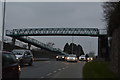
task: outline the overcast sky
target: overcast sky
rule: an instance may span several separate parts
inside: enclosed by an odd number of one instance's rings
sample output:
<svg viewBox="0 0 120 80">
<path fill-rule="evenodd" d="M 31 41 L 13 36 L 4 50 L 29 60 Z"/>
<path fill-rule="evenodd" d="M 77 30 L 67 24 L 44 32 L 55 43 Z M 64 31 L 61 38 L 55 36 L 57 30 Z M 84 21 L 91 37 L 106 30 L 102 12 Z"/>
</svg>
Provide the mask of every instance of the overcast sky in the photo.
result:
<svg viewBox="0 0 120 80">
<path fill-rule="evenodd" d="M 23 28 L 98 28 L 102 29 L 105 28 L 105 23 L 102 21 L 103 17 L 102 2 L 64 2 L 57 2 L 59 3 L 54 2 L 50 2 L 46 3 L 39 2 L 33 3 L 35 2 L 28 3 L 30 2 L 23 3 L 17 2 L 19 3 L 12 3 L 12 2 L 6 4 L 6 16 L 5 31 L 6 29 Z M 77 36 L 79 37 L 74 37 L 74 43 L 79 44 L 82 46 L 86 54 L 87 53 L 91 51 L 95 51 L 97 54 L 98 43 L 98 39 L 94 37 L 83 37 Z M 40 41 L 44 43 L 50 42 L 54 42 L 56 48 L 61 48 L 62 50 L 66 42 L 71 43 L 72 41 L 72 37 L 70 36 L 49 36 L 45 37 L 37 36 L 38 37 L 33 37 Z"/>
</svg>

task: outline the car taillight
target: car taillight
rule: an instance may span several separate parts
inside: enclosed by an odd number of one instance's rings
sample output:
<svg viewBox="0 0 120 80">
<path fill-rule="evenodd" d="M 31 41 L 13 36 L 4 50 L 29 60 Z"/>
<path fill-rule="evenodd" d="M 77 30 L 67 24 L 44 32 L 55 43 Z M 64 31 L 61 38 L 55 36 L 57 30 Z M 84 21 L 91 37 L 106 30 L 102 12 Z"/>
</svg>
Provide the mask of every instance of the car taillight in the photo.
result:
<svg viewBox="0 0 120 80">
<path fill-rule="evenodd" d="M 13 67 L 12 70 L 16 70 L 21 71 L 20 65 Z"/>
<path fill-rule="evenodd" d="M 20 65 L 18 65 L 18 71 L 21 71 Z"/>
</svg>

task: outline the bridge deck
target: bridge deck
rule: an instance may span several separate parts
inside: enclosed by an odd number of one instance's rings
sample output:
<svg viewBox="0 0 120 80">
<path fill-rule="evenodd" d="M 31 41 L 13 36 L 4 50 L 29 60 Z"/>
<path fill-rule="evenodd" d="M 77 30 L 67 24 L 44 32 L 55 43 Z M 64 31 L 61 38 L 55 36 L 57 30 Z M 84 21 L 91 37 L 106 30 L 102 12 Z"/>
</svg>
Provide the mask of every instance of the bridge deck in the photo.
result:
<svg viewBox="0 0 120 80">
<path fill-rule="evenodd" d="M 76 36 L 98 36 L 99 34 L 99 29 L 97 28 L 35 28 L 31 29 L 14 29 L 10 31 L 11 30 L 7 30 L 6 33 L 6 35 L 11 36 L 57 36 L 55 35 L 60 36 L 73 36 L 71 35 Z"/>
</svg>

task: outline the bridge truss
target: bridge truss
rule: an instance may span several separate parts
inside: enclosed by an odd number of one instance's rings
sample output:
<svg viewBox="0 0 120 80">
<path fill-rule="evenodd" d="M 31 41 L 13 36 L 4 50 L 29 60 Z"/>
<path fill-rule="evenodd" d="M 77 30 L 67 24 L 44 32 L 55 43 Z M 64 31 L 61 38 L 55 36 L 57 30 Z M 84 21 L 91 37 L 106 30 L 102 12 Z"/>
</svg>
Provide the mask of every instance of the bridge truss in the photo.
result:
<svg viewBox="0 0 120 80">
<path fill-rule="evenodd" d="M 6 33 L 7 36 L 57 36 L 55 35 L 60 36 L 98 36 L 99 34 L 99 29 L 97 28 L 32 28 L 28 29 L 19 29 L 7 30 Z"/>
<path fill-rule="evenodd" d="M 31 44 L 37 47 L 43 48 L 51 51 L 58 52 L 61 54 L 66 54 L 66 53 L 59 49 L 55 48 L 53 48 L 35 39 L 28 37 L 29 36 L 96 36 L 96 37 L 102 34 L 102 35 L 106 35 L 106 33 L 103 34 L 103 33 L 104 32 L 100 33 L 101 31 L 97 28 L 32 28 L 28 29 L 20 29 L 6 30 L 6 35 L 17 39 L 24 42 Z"/>
</svg>

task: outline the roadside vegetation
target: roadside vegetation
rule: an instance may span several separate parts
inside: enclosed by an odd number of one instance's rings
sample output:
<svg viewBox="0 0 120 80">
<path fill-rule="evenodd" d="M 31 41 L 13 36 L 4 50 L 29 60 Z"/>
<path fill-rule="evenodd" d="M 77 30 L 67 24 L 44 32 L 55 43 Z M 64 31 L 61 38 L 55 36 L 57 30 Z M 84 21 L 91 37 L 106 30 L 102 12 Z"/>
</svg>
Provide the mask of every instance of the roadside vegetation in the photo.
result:
<svg viewBox="0 0 120 80">
<path fill-rule="evenodd" d="M 112 80 L 110 79 L 114 80 L 118 80 L 118 76 L 112 72 L 109 68 L 109 62 L 101 61 L 93 61 L 86 63 L 83 69 L 83 79 L 86 80 L 93 79 L 94 80 L 98 80 L 99 78 L 103 78 L 101 80 L 105 79 L 109 79 Z"/>
</svg>

